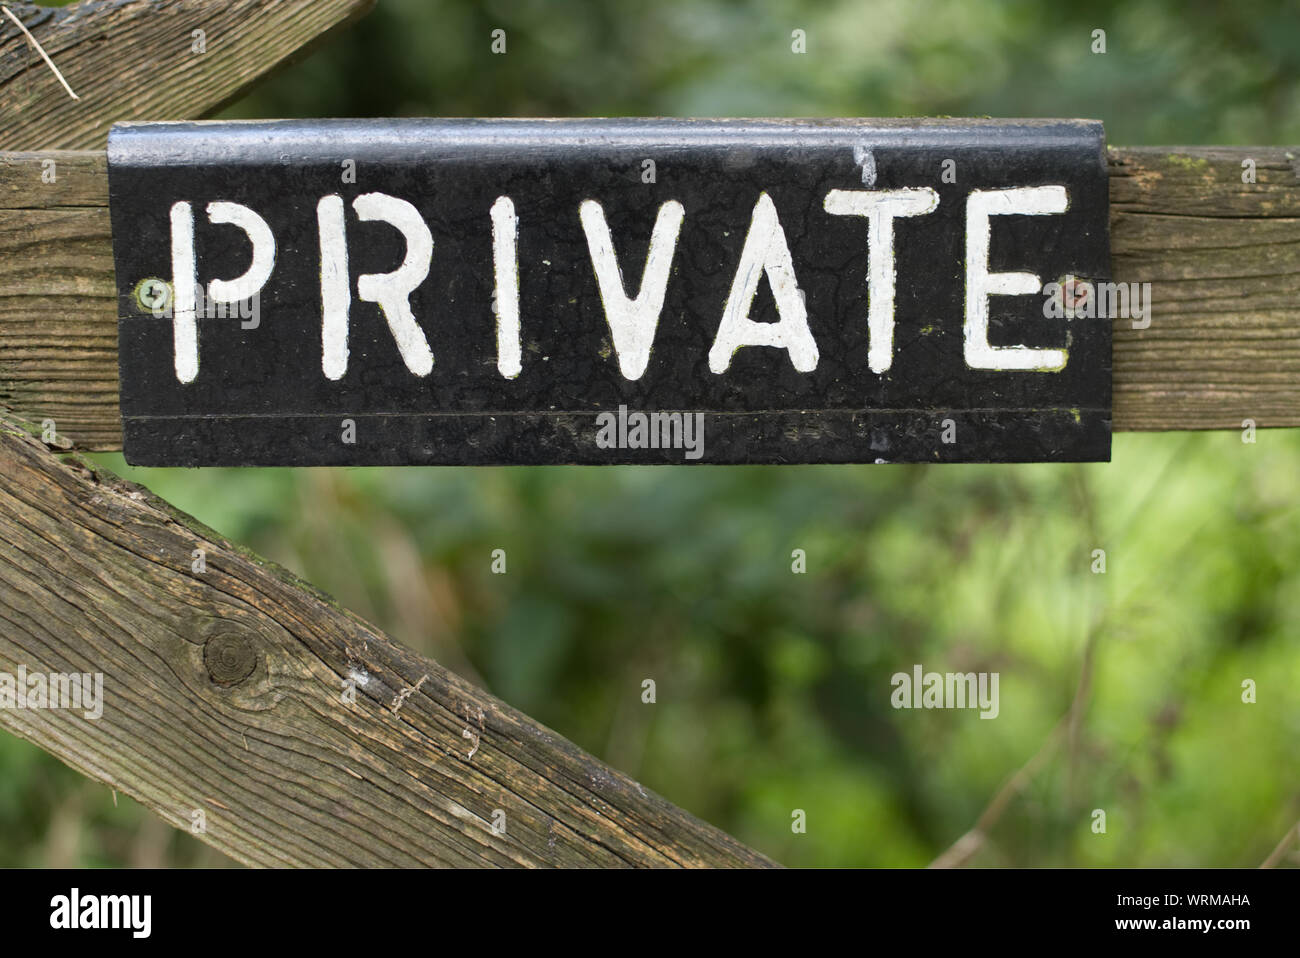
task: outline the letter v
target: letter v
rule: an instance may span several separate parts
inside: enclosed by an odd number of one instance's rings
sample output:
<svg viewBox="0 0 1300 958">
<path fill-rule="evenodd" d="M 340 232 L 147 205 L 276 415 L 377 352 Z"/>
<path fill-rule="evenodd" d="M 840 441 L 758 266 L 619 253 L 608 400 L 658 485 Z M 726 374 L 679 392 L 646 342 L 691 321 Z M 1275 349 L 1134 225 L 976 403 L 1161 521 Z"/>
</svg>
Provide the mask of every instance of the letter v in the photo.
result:
<svg viewBox="0 0 1300 958">
<path fill-rule="evenodd" d="M 663 306 L 670 269 L 684 214 L 683 206 L 676 201 L 666 201 L 659 209 L 653 231 L 639 292 L 635 299 L 628 298 L 602 206 L 592 199 L 581 203 L 580 216 L 587 239 L 593 267 L 622 375 L 629 380 L 639 379 L 647 367 L 658 321 Z"/>
</svg>

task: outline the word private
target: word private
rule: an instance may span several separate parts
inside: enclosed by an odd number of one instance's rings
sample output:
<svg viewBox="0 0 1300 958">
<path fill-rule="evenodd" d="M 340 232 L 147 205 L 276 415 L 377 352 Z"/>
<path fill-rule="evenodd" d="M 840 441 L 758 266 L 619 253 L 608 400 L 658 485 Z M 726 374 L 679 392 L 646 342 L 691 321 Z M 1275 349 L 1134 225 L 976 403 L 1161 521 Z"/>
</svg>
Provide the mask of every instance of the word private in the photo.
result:
<svg viewBox="0 0 1300 958">
<path fill-rule="evenodd" d="M 1109 458 L 1110 335 L 1108 322 L 1044 311 L 1044 289 L 1066 277 L 1108 278 L 1107 188 L 1101 128 L 1087 121 L 435 121 L 429 120 L 131 124 L 115 126 L 109 141 L 110 201 L 121 309 L 119 326 L 124 434 L 128 461 L 151 465 L 681 462 L 654 448 L 596 441 L 595 416 L 625 408 L 708 416 L 711 442 L 699 463 L 1079 460 Z"/>
</svg>

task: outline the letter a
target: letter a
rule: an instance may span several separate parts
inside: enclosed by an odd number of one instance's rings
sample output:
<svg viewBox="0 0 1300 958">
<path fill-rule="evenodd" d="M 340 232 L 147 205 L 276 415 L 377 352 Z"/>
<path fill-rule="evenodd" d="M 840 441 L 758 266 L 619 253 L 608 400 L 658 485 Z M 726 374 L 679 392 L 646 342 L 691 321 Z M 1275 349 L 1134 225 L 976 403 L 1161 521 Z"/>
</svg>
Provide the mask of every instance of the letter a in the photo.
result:
<svg viewBox="0 0 1300 958">
<path fill-rule="evenodd" d="M 758 199 L 715 341 L 709 353 L 709 367 L 714 374 L 721 374 L 729 368 L 733 354 L 743 346 L 770 346 L 787 350 L 794 368 L 800 372 L 809 372 L 817 367 L 818 350 L 807 324 L 806 307 L 794 273 L 792 257 L 773 202 L 765 191 Z M 748 317 L 762 274 L 767 276 L 780 320 L 776 323 L 758 323 Z"/>
</svg>

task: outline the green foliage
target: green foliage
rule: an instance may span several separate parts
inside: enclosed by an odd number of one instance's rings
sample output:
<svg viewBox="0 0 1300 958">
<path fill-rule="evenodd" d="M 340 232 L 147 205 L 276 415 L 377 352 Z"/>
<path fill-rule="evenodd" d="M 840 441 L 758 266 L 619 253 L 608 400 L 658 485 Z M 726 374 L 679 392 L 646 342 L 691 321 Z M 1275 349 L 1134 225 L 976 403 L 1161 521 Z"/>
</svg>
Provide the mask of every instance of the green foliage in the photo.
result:
<svg viewBox="0 0 1300 958">
<path fill-rule="evenodd" d="M 1039 466 L 251 470 L 130 470 L 114 455 L 101 459 L 230 537 L 288 566 L 391 634 L 475 681 L 686 808 L 790 865 L 924 865 L 967 831 L 1013 773 L 1046 747 L 1041 765 L 1011 797 L 972 861 L 989 865 L 1248 865 L 1260 862 L 1300 814 L 1295 744 L 1300 733 L 1300 514 L 1300 432 L 1261 431 L 1254 446 L 1235 433 L 1117 436 L 1113 464 Z M 1300 21 L 1285 3 L 1110 2 L 1086 5 L 972 2 L 818 3 L 674 0 L 640 4 L 384 0 L 372 16 L 238 105 L 236 115 L 1070 115 L 1103 118 L 1113 143 L 1294 142 L 1300 138 Z M 0 736 L 0 864 L 128 862 L 158 854 L 174 865 L 210 861 L 186 835 L 159 846 L 157 823 L 23 743 Z M 1002 714 L 892 709 L 890 676 L 920 663 L 934 671 L 998 671 Z M 1074 734 L 1047 745 L 1082 687 Z M 492 56 L 489 32 L 507 30 L 508 53 Z M 1107 29 L 1107 54 L 1090 53 L 1092 29 Z M 491 550 L 506 550 L 508 573 L 491 573 Z M 1242 704 L 1242 680 L 1258 683 L 1258 704 Z M 790 52 L 794 28 L 807 31 L 807 54 Z M 807 552 L 807 574 L 791 573 L 792 549 Z M 1090 813 L 1106 810 L 1107 834 L 1092 834 Z M 807 812 L 807 834 L 791 833 L 792 810 Z M 1091 573 L 1093 549 L 1106 550 L 1107 573 Z M 642 680 L 656 680 L 657 702 L 641 702 Z"/>
<path fill-rule="evenodd" d="M 264 86 L 231 112 L 241 116 L 618 116 L 1073 116 L 1104 119 L 1111 142 L 1129 145 L 1168 143 L 1294 143 L 1300 140 L 1300 18 L 1290 0 L 1124 0 L 1066 3 L 1025 0 L 767 0 L 658 0 L 653 4 L 591 0 L 495 0 L 382 0 L 374 12 L 305 63 Z M 506 31 L 507 53 L 491 53 L 491 32 Z M 792 53 L 792 30 L 806 32 L 806 54 Z M 1092 53 L 1095 29 L 1106 30 L 1106 53 Z"/>
</svg>

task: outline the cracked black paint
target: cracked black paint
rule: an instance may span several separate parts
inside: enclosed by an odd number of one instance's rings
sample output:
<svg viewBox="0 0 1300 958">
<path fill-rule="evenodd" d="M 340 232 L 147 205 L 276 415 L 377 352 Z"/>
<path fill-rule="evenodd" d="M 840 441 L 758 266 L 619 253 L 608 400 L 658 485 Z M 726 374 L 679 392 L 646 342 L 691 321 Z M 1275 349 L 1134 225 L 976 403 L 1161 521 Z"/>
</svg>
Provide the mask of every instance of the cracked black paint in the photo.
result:
<svg viewBox="0 0 1300 958">
<path fill-rule="evenodd" d="M 1062 184 L 1071 203 L 1064 215 L 994 217 L 990 270 L 1029 270 L 1048 282 L 1066 274 L 1097 280 L 1109 277 L 1107 184 L 1101 124 L 1079 121 L 982 121 L 378 120 L 138 124 L 115 126 L 109 141 L 110 200 L 119 301 L 121 403 L 127 460 L 141 465 L 266 465 L 832 462 L 1109 460 L 1110 449 L 1110 323 L 1043 318 L 1041 296 L 993 297 L 990 342 L 1070 349 L 1060 373 L 969 370 L 963 359 L 965 205 L 970 189 Z M 171 278 L 168 209 L 178 199 L 194 204 L 200 282 L 241 275 L 250 263 L 247 239 L 236 227 L 207 224 L 201 209 L 216 199 L 246 204 L 268 221 L 278 243 L 275 270 L 261 293 L 259 328 L 243 330 L 238 318 L 199 318 L 199 376 L 185 385 L 174 375 L 171 321 L 142 312 L 133 291 L 145 277 Z M 762 191 L 772 196 L 788 241 L 820 359 L 814 372 L 798 373 L 783 349 L 742 347 L 724 374 L 711 373 L 707 361 L 754 207 Z M 584 199 L 598 199 L 604 209 L 629 294 L 637 292 L 657 210 L 669 198 L 684 204 L 685 216 L 648 368 L 637 382 L 620 374 L 578 213 Z M 940 194 L 934 213 L 895 221 L 897 279 L 894 364 L 879 376 L 867 368 L 867 221 L 823 211 L 829 189 L 865 189 L 854 147 L 873 150 L 877 189 L 928 186 Z M 387 223 L 360 223 L 350 209 L 352 197 L 374 190 L 407 199 L 423 214 L 435 241 L 430 272 L 410 301 L 435 357 L 433 372 L 423 379 L 407 371 L 377 305 L 355 299 L 356 276 L 395 269 L 405 250 L 400 233 Z M 332 192 L 344 197 L 353 292 L 348 373 L 336 382 L 321 373 L 318 199 Z M 490 209 L 497 196 L 510 195 L 517 211 L 523 371 L 511 381 L 497 372 Z M 704 457 L 687 461 L 680 449 L 599 449 L 596 415 L 630 409 L 704 411 Z M 765 279 L 750 311 L 756 322 L 778 319 Z M 340 441 L 342 419 L 356 421 L 356 444 Z M 957 183 L 941 182 L 941 163 L 956 160 Z M 941 442 L 944 418 L 957 423 L 957 443 Z M 657 183 L 642 183 L 642 160 L 655 160 Z M 344 159 L 356 161 L 356 184 L 340 181 Z"/>
</svg>

